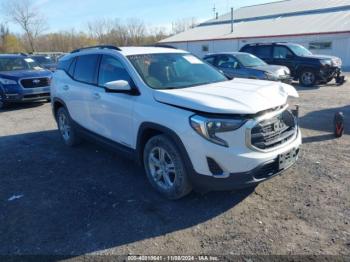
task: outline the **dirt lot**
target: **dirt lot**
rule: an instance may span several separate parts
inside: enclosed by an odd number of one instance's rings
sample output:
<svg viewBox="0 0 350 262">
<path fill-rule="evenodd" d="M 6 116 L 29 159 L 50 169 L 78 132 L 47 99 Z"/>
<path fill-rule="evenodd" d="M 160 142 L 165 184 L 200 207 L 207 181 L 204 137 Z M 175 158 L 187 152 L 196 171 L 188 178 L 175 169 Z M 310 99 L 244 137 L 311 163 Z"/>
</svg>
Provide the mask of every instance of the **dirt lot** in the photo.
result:
<svg viewBox="0 0 350 262">
<path fill-rule="evenodd" d="M 210 193 L 203 196 L 194 193 L 182 200 L 174 202 L 165 200 L 151 189 L 142 170 L 131 161 L 92 143 L 86 143 L 75 149 L 66 148 L 60 139 L 48 104 L 34 104 L 23 106 L 14 106 L 0 113 L 0 254 L 62 254 L 74 256 L 93 253 L 108 254 L 162 254 L 166 255 L 201 254 L 221 255 L 238 254 L 307 254 L 350 255 L 350 88 L 350 83 L 343 86 L 324 86 L 311 89 L 300 88 L 301 122 L 304 142 L 298 164 L 284 174 L 260 185 L 255 189 L 238 192 Z M 334 112 L 342 110 L 347 116 L 346 134 L 340 140 L 332 137 L 332 121 Z"/>
</svg>

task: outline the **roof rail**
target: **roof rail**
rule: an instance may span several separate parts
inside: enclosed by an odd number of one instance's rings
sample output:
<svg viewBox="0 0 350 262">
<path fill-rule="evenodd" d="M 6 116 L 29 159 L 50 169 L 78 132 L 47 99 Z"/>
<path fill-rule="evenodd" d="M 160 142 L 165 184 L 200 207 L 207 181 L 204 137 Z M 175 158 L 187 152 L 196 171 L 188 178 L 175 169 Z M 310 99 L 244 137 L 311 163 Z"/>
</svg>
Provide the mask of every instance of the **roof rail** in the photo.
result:
<svg viewBox="0 0 350 262">
<path fill-rule="evenodd" d="M 15 55 L 28 56 L 28 54 L 23 52 L 15 52 L 13 53 L 4 53 L 4 55 Z"/>
<path fill-rule="evenodd" d="M 69 53 L 76 53 L 84 50 L 91 49 L 95 49 L 93 48 L 100 49 L 111 49 L 115 50 L 120 51 L 122 50 L 118 47 L 111 45 L 95 45 L 97 46 L 92 46 L 80 48 L 72 51 Z"/>
<path fill-rule="evenodd" d="M 175 47 L 170 45 L 162 44 L 155 44 L 153 45 L 147 45 L 147 47 L 158 47 L 163 48 L 178 49 Z"/>
<path fill-rule="evenodd" d="M 280 41 L 278 42 L 268 42 L 252 43 L 246 45 L 252 46 L 265 45 L 269 45 L 282 44 L 289 43 L 287 42 Z"/>
</svg>

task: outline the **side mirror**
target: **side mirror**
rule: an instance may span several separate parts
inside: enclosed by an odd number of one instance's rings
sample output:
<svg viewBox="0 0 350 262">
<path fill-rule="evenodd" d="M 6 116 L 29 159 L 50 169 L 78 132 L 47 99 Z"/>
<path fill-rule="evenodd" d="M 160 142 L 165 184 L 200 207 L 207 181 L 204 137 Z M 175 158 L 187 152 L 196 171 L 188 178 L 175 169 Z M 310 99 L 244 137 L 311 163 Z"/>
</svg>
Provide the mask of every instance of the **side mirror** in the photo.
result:
<svg viewBox="0 0 350 262">
<path fill-rule="evenodd" d="M 118 92 L 127 91 L 131 91 L 131 87 L 129 83 L 130 82 L 128 82 L 124 80 L 115 80 L 117 81 L 113 81 L 105 83 L 104 86 L 105 87 L 107 92 Z"/>
<path fill-rule="evenodd" d="M 293 55 L 289 54 L 287 54 L 286 57 L 288 59 L 293 59 L 295 57 Z"/>
</svg>

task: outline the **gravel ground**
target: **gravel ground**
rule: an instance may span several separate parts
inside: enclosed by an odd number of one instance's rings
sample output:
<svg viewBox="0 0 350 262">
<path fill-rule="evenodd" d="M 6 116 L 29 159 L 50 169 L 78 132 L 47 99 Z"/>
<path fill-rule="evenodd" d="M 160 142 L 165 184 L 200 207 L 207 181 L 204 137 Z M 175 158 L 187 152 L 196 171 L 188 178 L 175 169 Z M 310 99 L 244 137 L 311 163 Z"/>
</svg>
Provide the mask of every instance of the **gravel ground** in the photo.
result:
<svg viewBox="0 0 350 262">
<path fill-rule="evenodd" d="M 142 170 L 131 161 L 92 143 L 85 143 L 77 148 L 71 149 L 64 146 L 59 137 L 49 104 L 36 104 L 13 106 L 5 111 L 0 111 L 0 254 L 60 254 L 75 256 L 94 253 L 103 254 L 137 254 L 170 255 L 199 254 L 222 255 L 238 254 L 243 255 L 259 254 L 294 255 L 350 255 L 350 92 L 350 83 L 341 86 L 329 85 L 311 89 L 299 88 L 300 93 L 301 123 L 304 140 L 298 164 L 282 175 L 265 182 L 254 189 L 237 192 L 215 192 L 204 195 L 193 193 L 181 200 L 173 202 L 164 199 L 152 190 Z M 332 133 L 332 121 L 334 112 L 342 110 L 348 119 L 344 137 L 334 140 Z"/>
</svg>

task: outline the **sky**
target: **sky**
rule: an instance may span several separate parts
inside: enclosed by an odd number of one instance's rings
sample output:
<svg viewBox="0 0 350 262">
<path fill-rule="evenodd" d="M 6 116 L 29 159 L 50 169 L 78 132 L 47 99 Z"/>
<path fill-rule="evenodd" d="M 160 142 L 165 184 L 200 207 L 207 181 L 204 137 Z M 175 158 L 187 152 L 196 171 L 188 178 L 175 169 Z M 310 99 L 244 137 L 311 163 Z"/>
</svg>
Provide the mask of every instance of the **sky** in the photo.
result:
<svg viewBox="0 0 350 262">
<path fill-rule="evenodd" d="M 231 7 L 238 8 L 244 6 L 259 4 L 276 1 L 277 0 L 31 0 L 38 10 L 45 15 L 48 23 L 48 28 L 47 32 L 54 32 L 74 29 L 78 31 L 85 31 L 87 28 L 87 22 L 102 18 L 117 18 L 124 22 L 130 18 L 137 18 L 143 21 L 147 26 L 158 27 L 163 27 L 170 31 L 172 22 L 184 18 L 196 18 L 199 23 L 214 17 L 213 9 L 214 5 L 219 15 L 229 12 Z M 20 32 L 19 28 L 9 22 L 10 31 Z M 7 2 L 13 0 L 0 0 L 0 6 Z"/>
</svg>

